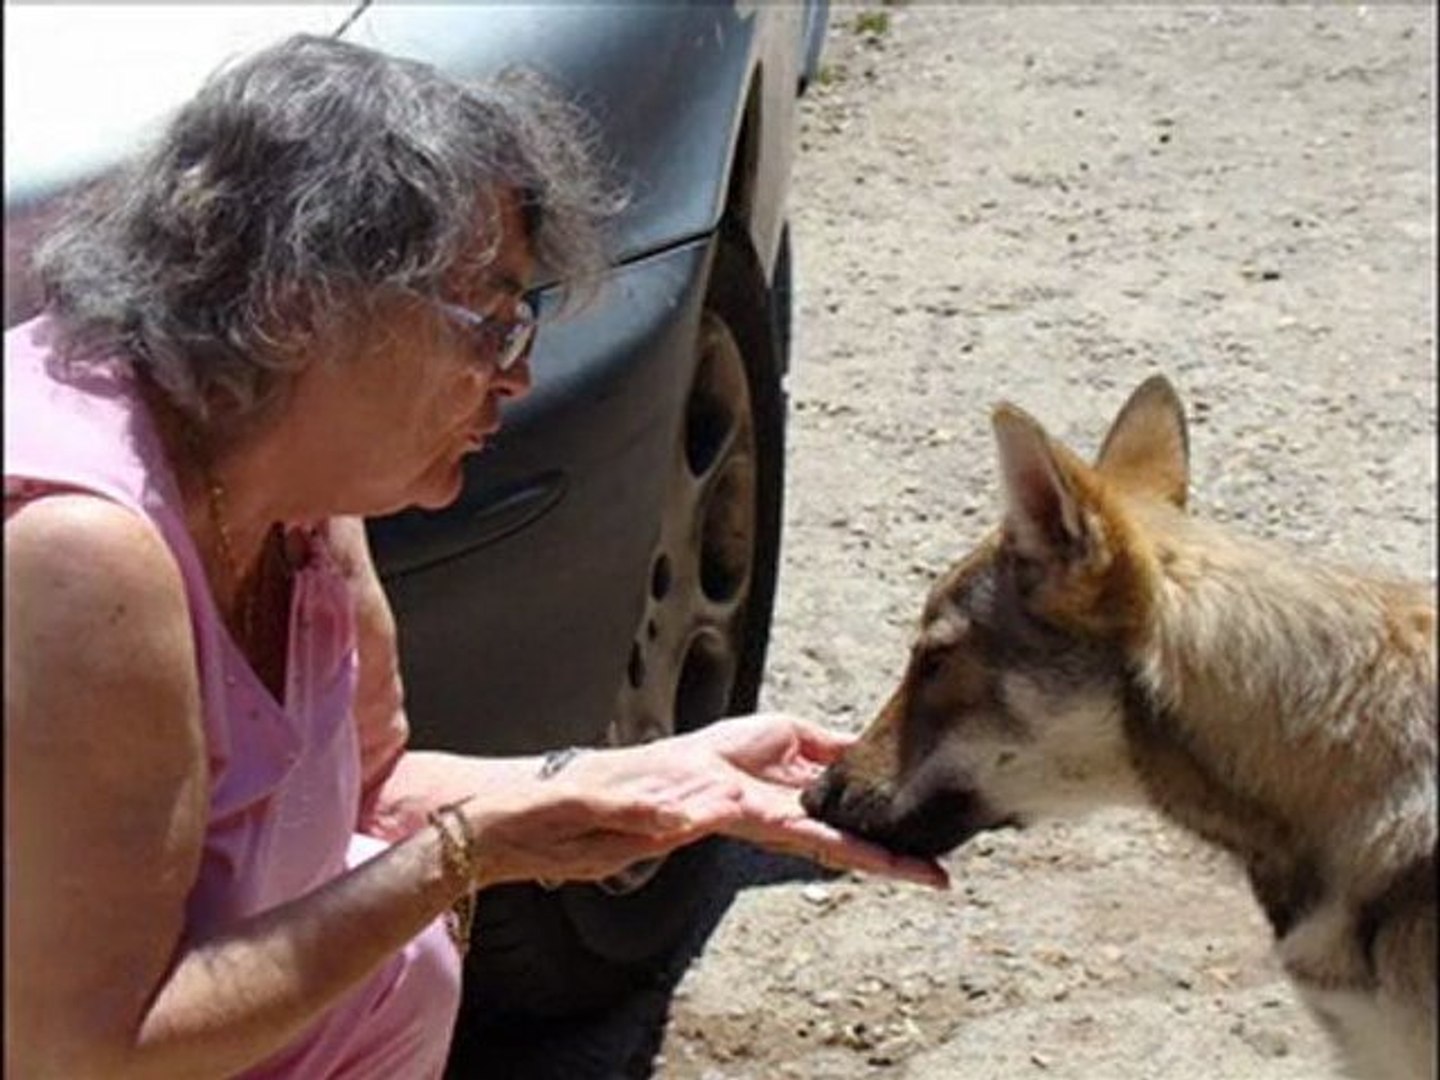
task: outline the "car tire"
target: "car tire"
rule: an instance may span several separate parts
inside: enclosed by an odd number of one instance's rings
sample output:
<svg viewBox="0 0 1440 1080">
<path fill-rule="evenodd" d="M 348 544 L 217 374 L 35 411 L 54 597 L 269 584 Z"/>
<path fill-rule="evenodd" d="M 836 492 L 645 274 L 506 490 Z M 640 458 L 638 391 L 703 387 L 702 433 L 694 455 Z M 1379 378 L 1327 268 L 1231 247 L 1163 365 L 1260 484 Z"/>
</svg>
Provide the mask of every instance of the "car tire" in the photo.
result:
<svg viewBox="0 0 1440 1080">
<path fill-rule="evenodd" d="M 478 900 L 473 950 L 466 963 L 465 998 L 457 1027 L 454 1058 L 482 1054 L 486 1035 L 506 1031 L 528 1019 L 578 1015 L 599 1010 L 655 979 L 694 926 L 714 881 L 715 841 L 704 841 L 676 852 L 650 870 L 639 887 L 620 895 L 586 883 L 549 891 L 528 883 L 488 889 Z M 731 336 L 742 360 L 754 461 L 751 544 L 746 592 L 725 657 L 727 693 L 717 698 L 713 684 L 693 703 L 677 702 L 670 723 L 680 732 L 729 716 L 755 710 L 768 642 L 778 564 L 783 476 L 785 410 L 778 322 L 758 259 L 741 231 L 725 228 L 717 239 L 701 316 L 702 335 L 718 326 Z M 692 397 L 703 378 L 703 345 L 698 343 Z"/>
</svg>

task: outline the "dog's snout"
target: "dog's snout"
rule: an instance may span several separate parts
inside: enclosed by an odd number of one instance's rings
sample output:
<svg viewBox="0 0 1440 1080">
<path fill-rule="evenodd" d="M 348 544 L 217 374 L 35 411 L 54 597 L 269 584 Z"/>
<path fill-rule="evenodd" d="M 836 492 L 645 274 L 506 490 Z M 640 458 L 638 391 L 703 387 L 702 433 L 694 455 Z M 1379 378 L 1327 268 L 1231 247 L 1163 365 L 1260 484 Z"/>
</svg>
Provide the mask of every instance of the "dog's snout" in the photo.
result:
<svg viewBox="0 0 1440 1080">
<path fill-rule="evenodd" d="M 845 765 L 843 760 L 832 765 L 801 794 L 802 806 L 811 816 L 843 830 L 883 842 L 890 828 L 889 800 L 885 794 L 858 780 Z"/>
<path fill-rule="evenodd" d="M 802 807 L 811 817 L 835 824 L 831 816 L 840 800 L 845 784 L 842 768 L 838 763 L 830 766 L 801 793 Z"/>
<path fill-rule="evenodd" d="M 830 767 L 801 794 L 802 806 L 809 815 L 835 827 L 867 839 L 899 853 L 929 858 L 945 853 L 983 829 L 1019 823 L 995 813 L 977 792 L 965 786 L 939 785 L 899 800 L 891 787 L 874 784 L 847 768 L 843 759 Z"/>
</svg>

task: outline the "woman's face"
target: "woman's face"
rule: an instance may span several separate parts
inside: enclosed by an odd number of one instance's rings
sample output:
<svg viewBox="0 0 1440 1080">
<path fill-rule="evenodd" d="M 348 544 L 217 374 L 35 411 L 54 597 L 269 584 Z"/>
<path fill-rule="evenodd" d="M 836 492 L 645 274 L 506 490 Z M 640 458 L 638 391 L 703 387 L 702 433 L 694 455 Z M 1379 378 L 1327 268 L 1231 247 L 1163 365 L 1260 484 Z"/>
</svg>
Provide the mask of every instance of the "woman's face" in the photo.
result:
<svg viewBox="0 0 1440 1080">
<path fill-rule="evenodd" d="M 377 515 L 413 506 L 436 510 L 453 502 L 462 488 L 464 456 L 480 450 L 499 427 L 502 399 L 522 396 L 531 387 L 527 355 L 502 372 L 498 366 L 500 333 L 475 333 L 457 313 L 418 297 L 377 305 L 374 331 L 351 344 L 352 354 L 335 361 L 310 363 L 295 382 L 288 412 L 305 426 L 306 457 L 324 463 L 319 481 L 339 502 L 330 513 Z M 450 304 L 482 316 L 501 332 L 516 320 L 534 267 L 516 201 L 508 196 L 502 202 L 503 244 L 493 261 L 468 277 L 457 275 L 446 295 Z"/>
</svg>

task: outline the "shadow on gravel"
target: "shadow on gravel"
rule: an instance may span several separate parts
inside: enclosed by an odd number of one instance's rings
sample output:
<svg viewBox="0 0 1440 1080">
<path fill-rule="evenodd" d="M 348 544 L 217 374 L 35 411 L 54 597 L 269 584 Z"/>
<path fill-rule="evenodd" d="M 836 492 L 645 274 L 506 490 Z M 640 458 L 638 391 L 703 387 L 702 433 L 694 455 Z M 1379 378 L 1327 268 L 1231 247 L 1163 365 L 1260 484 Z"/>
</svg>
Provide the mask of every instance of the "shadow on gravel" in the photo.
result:
<svg viewBox="0 0 1440 1080">
<path fill-rule="evenodd" d="M 604 1013 L 589 1017 L 506 1025 L 503 1030 L 489 1032 L 483 1045 L 474 1043 L 465 1047 L 465 1066 L 451 1065 L 445 1080 L 648 1080 L 656 1074 L 651 1064 L 661 1046 L 674 991 L 690 964 L 701 952 L 740 890 L 794 881 L 827 880 L 837 876 L 807 861 L 774 855 L 737 843 L 724 843 L 716 861 L 715 886 L 690 933 L 654 985 L 641 990 Z"/>
</svg>

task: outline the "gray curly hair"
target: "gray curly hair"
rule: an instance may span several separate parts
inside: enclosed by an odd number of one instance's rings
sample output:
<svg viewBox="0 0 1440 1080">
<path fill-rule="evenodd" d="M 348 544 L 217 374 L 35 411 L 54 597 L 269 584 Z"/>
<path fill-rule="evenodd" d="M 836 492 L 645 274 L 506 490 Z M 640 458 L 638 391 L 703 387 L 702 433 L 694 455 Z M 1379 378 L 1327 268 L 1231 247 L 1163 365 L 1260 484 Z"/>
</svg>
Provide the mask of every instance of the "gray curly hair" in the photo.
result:
<svg viewBox="0 0 1440 1080">
<path fill-rule="evenodd" d="M 298 35 L 216 73 L 172 119 L 153 147 L 79 198 L 36 254 L 36 267 L 57 326 L 58 353 L 67 365 L 125 360 L 151 377 L 185 415 L 217 437 L 253 419 L 281 394 L 306 343 L 335 327 L 354 325 L 377 297 L 395 291 L 436 297 L 456 267 L 486 266 L 500 248 L 500 195 L 517 193 L 533 252 L 541 265 L 563 283 L 567 299 L 593 285 L 604 265 L 601 227 L 626 198 L 596 154 L 597 140 L 588 118 L 536 76 L 513 70 L 485 83 L 461 85 L 431 67 L 330 38 Z"/>
</svg>

